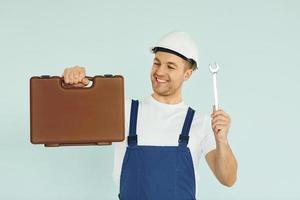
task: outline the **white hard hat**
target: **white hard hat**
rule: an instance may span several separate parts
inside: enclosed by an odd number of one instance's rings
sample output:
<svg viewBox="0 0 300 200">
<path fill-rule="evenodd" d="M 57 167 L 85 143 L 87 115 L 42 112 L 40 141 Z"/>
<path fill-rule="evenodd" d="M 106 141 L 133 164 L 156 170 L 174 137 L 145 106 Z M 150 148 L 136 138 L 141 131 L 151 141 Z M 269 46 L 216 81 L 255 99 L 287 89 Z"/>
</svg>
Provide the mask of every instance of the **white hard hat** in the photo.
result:
<svg viewBox="0 0 300 200">
<path fill-rule="evenodd" d="M 194 62 L 196 65 L 196 69 L 199 64 L 199 59 L 198 55 L 199 53 L 198 49 L 197 44 L 190 35 L 185 32 L 181 32 L 175 31 L 167 34 L 160 38 L 153 47 L 150 48 L 151 52 L 155 53 L 155 52 L 159 51 L 163 51 L 167 52 L 172 53 L 181 57 L 189 62 L 193 64 Z"/>
</svg>

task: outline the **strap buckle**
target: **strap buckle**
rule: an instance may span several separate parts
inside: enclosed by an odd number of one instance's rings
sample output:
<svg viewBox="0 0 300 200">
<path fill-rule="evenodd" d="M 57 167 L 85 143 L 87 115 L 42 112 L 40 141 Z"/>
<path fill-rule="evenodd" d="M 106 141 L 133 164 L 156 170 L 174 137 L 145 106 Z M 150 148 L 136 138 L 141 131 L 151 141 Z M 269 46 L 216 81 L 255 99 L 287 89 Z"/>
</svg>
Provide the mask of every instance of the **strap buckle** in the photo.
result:
<svg viewBox="0 0 300 200">
<path fill-rule="evenodd" d="M 131 142 L 137 142 L 137 135 L 132 135 L 134 136 L 127 136 L 128 142 L 128 143 Z"/>
<path fill-rule="evenodd" d="M 179 138 L 178 142 L 181 143 L 183 141 L 185 141 L 187 144 L 189 140 L 189 136 L 187 135 L 182 135 L 182 133 L 179 137 Z"/>
</svg>

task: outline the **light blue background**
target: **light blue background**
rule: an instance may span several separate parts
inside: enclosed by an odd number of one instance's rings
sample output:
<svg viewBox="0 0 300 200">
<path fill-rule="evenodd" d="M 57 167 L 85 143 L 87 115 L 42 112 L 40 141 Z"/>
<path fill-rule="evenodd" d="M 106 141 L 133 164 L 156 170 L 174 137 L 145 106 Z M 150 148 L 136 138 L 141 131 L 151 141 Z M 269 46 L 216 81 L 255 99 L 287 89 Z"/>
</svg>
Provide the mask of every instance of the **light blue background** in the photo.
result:
<svg viewBox="0 0 300 200">
<path fill-rule="evenodd" d="M 200 165 L 199 199 L 261 200 L 300 199 L 299 150 L 299 90 L 300 44 L 299 35 L 300 5 L 299 1 L 254 0 L 244 1 L 238 0 L 216 1 L 181 1 L 177 0 L 159 1 L 98 1 L 26 1 L 0 0 L 0 56 L 1 82 L 0 115 L 1 119 L 0 154 L 0 199 L 37 200 L 71 200 L 96 199 L 117 200 L 117 192 L 111 176 L 113 164 L 113 147 L 77 147 L 45 148 L 41 145 L 32 145 L 29 140 L 29 80 L 31 76 L 46 74 L 61 75 L 64 68 L 78 64 L 86 67 L 88 75 L 111 73 L 125 76 L 126 97 L 141 98 L 152 93 L 149 75 L 153 57 L 148 48 L 161 36 L 172 30 L 181 30 L 189 32 L 199 43 L 200 51 L 200 68 L 184 86 L 184 101 L 196 109 L 210 114 L 213 103 L 212 79 L 207 67 L 209 63 L 217 61 L 221 68 L 218 77 L 220 105 L 233 118 L 229 136 L 230 144 L 239 162 L 238 180 L 232 188 L 223 187 L 213 175 L 202 157 Z"/>
</svg>

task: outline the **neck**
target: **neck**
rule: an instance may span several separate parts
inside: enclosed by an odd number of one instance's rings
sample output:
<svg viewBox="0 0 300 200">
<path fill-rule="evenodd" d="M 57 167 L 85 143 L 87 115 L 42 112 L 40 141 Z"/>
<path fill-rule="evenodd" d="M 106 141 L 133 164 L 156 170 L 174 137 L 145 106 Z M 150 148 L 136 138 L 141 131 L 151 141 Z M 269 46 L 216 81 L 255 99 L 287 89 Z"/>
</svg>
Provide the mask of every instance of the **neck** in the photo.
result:
<svg viewBox="0 0 300 200">
<path fill-rule="evenodd" d="M 152 92 L 152 97 L 158 101 L 162 103 L 169 104 L 177 104 L 181 102 L 182 101 L 182 97 L 181 93 L 176 94 L 167 96 L 163 96 L 158 94 L 154 92 L 153 94 Z"/>
</svg>

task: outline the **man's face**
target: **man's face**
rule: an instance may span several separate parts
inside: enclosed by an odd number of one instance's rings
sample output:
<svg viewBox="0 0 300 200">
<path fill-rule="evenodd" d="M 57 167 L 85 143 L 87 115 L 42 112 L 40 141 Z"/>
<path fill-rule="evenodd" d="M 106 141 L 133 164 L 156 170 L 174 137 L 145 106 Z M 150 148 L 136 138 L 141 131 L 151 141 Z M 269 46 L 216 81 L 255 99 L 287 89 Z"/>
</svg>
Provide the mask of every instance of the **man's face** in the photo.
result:
<svg viewBox="0 0 300 200">
<path fill-rule="evenodd" d="M 155 55 L 153 62 L 151 73 L 151 79 L 153 91 L 159 95 L 163 96 L 167 96 L 176 94 L 181 91 L 181 87 L 183 82 L 189 78 L 192 73 L 192 69 L 188 69 L 188 62 L 180 57 L 176 55 L 170 53 L 158 51 Z"/>
</svg>

